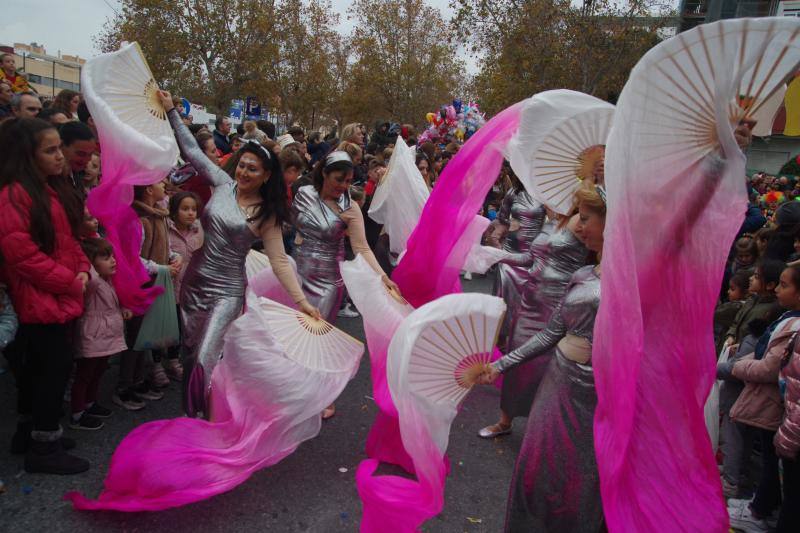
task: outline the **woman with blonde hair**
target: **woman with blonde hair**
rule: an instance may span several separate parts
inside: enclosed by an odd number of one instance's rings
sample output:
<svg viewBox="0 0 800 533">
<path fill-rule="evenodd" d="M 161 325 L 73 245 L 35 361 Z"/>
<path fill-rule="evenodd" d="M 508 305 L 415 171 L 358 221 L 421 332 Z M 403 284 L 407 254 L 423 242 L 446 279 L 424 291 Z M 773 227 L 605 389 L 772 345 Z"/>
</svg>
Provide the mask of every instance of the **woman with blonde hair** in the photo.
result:
<svg viewBox="0 0 800 533">
<path fill-rule="evenodd" d="M 600 531 L 603 523 L 603 513 L 593 439 L 593 420 L 597 399 L 591 362 L 594 323 L 600 302 L 600 264 L 583 266 L 572 275 L 565 294 L 546 327 L 521 346 L 493 363 L 480 380 L 490 384 L 502 373 L 538 357 L 554 352 L 540 384 L 530 411 L 525 435 L 512 479 L 505 524 L 505 531 Z M 601 257 L 606 213 L 605 193 L 602 187 L 596 187 L 587 180 L 574 196 L 579 215 L 574 233 L 585 247 Z"/>
<path fill-rule="evenodd" d="M 341 140 L 353 143 L 359 146 L 364 146 L 365 137 L 363 127 L 360 123 L 351 123 L 346 125 L 342 129 Z"/>
</svg>

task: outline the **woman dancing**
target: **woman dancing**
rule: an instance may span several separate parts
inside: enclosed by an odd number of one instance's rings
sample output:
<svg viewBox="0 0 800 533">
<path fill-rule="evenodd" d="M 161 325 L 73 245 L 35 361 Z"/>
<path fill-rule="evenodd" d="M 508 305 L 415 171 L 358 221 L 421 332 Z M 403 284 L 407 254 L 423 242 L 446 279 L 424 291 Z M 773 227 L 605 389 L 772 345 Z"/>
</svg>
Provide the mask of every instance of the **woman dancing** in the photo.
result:
<svg viewBox="0 0 800 533">
<path fill-rule="evenodd" d="M 533 198 L 524 188 L 517 177 L 512 172 L 511 177 L 513 186 L 505 195 L 497 220 L 497 231 L 505 235 L 502 248 L 506 251 L 518 254 L 528 252 L 534 240 L 540 233 L 545 223 L 546 211 L 544 205 Z M 497 268 L 497 275 L 494 288 L 494 294 L 506 302 L 508 309 L 501 332 L 501 338 L 507 337 L 519 311 L 520 296 L 528 277 L 528 270 L 532 263 L 526 261 L 501 261 Z"/>
<path fill-rule="evenodd" d="M 302 283 L 302 288 L 308 301 L 319 309 L 322 318 L 331 323 L 335 321 L 343 296 L 344 286 L 338 264 L 344 260 L 344 238 L 349 237 L 354 255 L 361 254 L 374 271 L 380 274 L 387 289 L 399 292 L 397 285 L 384 273 L 367 242 L 361 209 L 350 200 L 349 188 L 353 179 L 354 164 L 349 155 L 342 151 L 334 151 L 318 164 L 313 173 L 313 185 L 307 185 L 299 189 L 293 201 L 291 212 L 297 234 L 293 254 Z M 334 415 L 335 409 L 332 404 L 323 413 L 323 418 L 327 419 Z"/>
<path fill-rule="evenodd" d="M 593 416 L 597 400 L 591 364 L 591 353 L 594 323 L 600 300 L 600 264 L 581 267 L 572 275 L 565 294 L 547 326 L 524 344 L 493 363 L 482 377 L 483 383 L 491 383 L 501 374 L 555 350 L 555 355 L 549 361 L 530 412 L 525 435 L 512 479 L 504 531 L 561 531 L 592 532 L 601 531 L 603 516 L 593 438 Z M 602 250 L 606 208 L 603 190 L 587 182 L 575 194 L 579 214 L 574 233 L 586 247 L 599 255 Z"/>
<path fill-rule="evenodd" d="M 221 355 L 224 335 L 231 323 L 242 314 L 246 284 L 245 258 L 255 240 L 261 239 L 275 275 L 302 311 L 318 318 L 320 313 L 305 297 L 292 271 L 283 247 L 281 224 L 287 219 L 286 198 L 287 194 L 278 160 L 258 143 L 248 142 L 240 149 L 233 179 L 205 156 L 175 110 L 170 93 L 160 90 L 160 100 L 165 109 L 182 153 L 195 169 L 199 177 L 214 189 L 212 197 L 204 209 L 201 220 L 205 234 L 204 246 L 192 258 L 183 278 L 180 298 L 183 322 L 184 378 L 184 408 L 188 416 L 209 415 L 207 400 L 213 370 Z"/>
<path fill-rule="evenodd" d="M 560 215 L 558 225 L 548 234 L 546 229 L 532 244 L 527 254 L 518 254 L 506 261 L 519 264 L 533 260 L 524 285 L 506 344 L 506 350 L 515 350 L 545 327 L 566 290 L 573 273 L 586 264 L 588 250 L 575 234 L 580 223 L 576 214 L 571 219 Z M 479 437 L 492 438 L 511 433 L 513 418 L 527 415 L 552 353 L 544 356 L 527 364 L 518 366 L 504 376 L 501 398 L 501 416 L 498 422 L 479 431 Z"/>
</svg>

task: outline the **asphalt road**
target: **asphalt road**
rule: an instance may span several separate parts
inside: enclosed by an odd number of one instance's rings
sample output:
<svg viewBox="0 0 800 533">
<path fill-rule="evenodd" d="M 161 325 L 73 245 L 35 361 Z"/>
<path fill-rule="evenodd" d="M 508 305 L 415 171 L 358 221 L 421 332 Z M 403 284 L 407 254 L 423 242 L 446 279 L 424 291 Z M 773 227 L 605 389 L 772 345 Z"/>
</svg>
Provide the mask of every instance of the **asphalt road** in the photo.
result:
<svg viewBox="0 0 800 533">
<path fill-rule="evenodd" d="M 337 416 L 324 423 L 319 437 L 301 445 L 296 452 L 276 465 L 258 472 L 234 490 L 205 501 L 175 509 L 150 513 L 76 512 L 60 497 L 70 489 L 95 497 L 101 489 L 108 463 L 116 445 L 135 426 L 150 420 L 180 416 L 179 388 L 172 383 L 164 400 L 149 403 L 146 409 L 138 412 L 115 411 L 103 430 L 92 432 L 67 430 L 69 435 L 78 440 L 77 454 L 91 461 L 92 467 L 87 473 L 64 477 L 24 473 L 21 456 L 10 456 L 8 445 L 16 424 L 14 383 L 9 373 L 0 375 L 0 476 L 6 491 L 0 494 L 0 532 L 78 532 L 82 533 L 114 531 L 135 532 L 230 532 L 237 531 L 310 532 L 358 531 L 361 511 L 354 478 L 356 466 L 365 458 L 364 443 L 377 409 L 372 399 L 369 360 L 365 354 L 358 373 L 337 401 Z M 521 443 L 524 420 L 516 420 L 514 435 L 489 441 L 476 438 L 476 430 L 497 419 L 500 392 L 492 387 L 476 387 L 467 398 L 452 427 L 448 452 L 452 467 L 445 489 L 446 504 L 442 513 L 423 527 L 426 532 L 494 532 L 502 530 L 506 496 L 515 458 Z M 110 397 L 118 368 L 114 364 L 104 378 L 101 403 L 111 407 Z M 360 319 L 339 319 L 338 326 L 358 338 L 365 339 Z M 477 278 L 463 284 L 466 291 L 489 292 L 489 279 Z M 377 473 L 391 473 L 381 468 Z"/>
</svg>

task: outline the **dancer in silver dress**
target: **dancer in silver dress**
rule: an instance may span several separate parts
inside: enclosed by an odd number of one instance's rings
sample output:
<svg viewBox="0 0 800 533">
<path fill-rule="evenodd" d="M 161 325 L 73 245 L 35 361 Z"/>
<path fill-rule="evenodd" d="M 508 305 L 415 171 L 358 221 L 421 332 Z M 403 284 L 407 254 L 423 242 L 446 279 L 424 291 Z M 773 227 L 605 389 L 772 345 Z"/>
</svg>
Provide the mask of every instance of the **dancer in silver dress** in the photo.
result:
<svg viewBox="0 0 800 533">
<path fill-rule="evenodd" d="M 183 279 L 180 300 L 183 325 L 184 389 L 184 408 L 188 416 L 209 415 L 206 403 L 213 370 L 221 356 L 224 335 L 231 323 L 242 313 L 246 286 L 245 259 L 253 243 L 261 239 L 276 276 L 303 312 L 318 317 L 320 312 L 308 302 L 294 276 L 283 247 L 281 224 L 286 217 L 286 189 L 277 159 L 258 143 L 246 143 L 238 153 L 234 180 L 206 157 L 174 108 L 170 94 L 162 91 L 160 96 L 182 153 L 195 169 L 199 177 L 213 188 L 212 198 L 204 208 L 201 220 L 205 234 L 205 244 L 192 258 Z"/>
<path fill-rule="evenodd" d="M 593 438 L 593 419 L 597 400 L 591 363 L 591 352 L 594 322 L 600 303 L 600 265 L 590 265 L 581 268 L 571 276 L 566 293 L 547 326 L 524 344 L 492 364 L 482 381 L 490 384 L 502 373 L 555 351 L 554 357 L 550 360 L 530 411 L 525 435 L 512 479 L 506 516 L 505 531 L 600 532 L 603 526 L 603 515 Z M 576 194 L 580 211 L 576 233 L 590 250 L 600 253 L 602 248 L 605 219 L 605 201 L 593 185 L 587 183 Z"/>
<path fill-rule="evenodd" d="M 544 328 L 565 292 L 573 273 L 586 264 L 588 250 L 574 233 L 579 220 L 576 214 L 570 221 L 562 220 L 563 227 L 554 227 L 551 234 L 541 234 L 532 244 L 527 255 L 515 256 L 512 260 L 527 261 L 529 257 L 534 259 L 529 271 L 527 280 L 523 287 L 519 305 L 506 343 L 506 350 L 516 349 Z M 501 396 L 501 416 L 499 422 L 481 429 L 478 435 L 483 438 L 491 438 L 510 433 L 514 417 L 527 415 L 539 384 L 552 356 L 551 352 L 516 368 L 504 375 Z"/>
<path fill-rule="evenodd" d="M 339 267 L 345 256 L 344 238 L 348 236 L 354 255 L 361 254 L 374 271 L 380 274 L 387 289 L 399 292 L 397 285 L 384 273 L 369 246 L 366 237 L 362 212 L 358 205 L 350 201 L 349 188 L 353 178 L 353 164 L 348 154 L 342 151 L 334 151 L 318 164 L 313 174 L 314 184 L 301 187 L 294 198 L 291 209 L 292 217 L 297 234 L 292 255 L 296 262 L 298 271 L 302 281 L 302 289 L 309 302 L 319 308 L 322 318 L 333 324 L 336 319 L 344 293 L 344 286 Z M 323 418 L 330 418 L 336 412 L 332 404 L 323 413 Z"/>
<path fill-rule="evenodd" d="M 544 205 L 532 198 L 519 182 L 517 178 L 513 177 L 515 186 L 509 190 L 504 198 L 498 218 L 499 225 L 508 229 L 502 246 L 504 250 L 516 254 L 525 254 L 529 256 L 521 261 L 516 257 L 512 260 L 501 261 L 498 265 L 494 289 L 494 294 L 506 302 L 508 310 L 500 334 L 501 343 L 508 335 L 519 311 L 520 296 L 528 277 L 528 270 L 531 266 L 529 252 L 533 242 L 541 232 L 546 216 Z"/>
</svg>

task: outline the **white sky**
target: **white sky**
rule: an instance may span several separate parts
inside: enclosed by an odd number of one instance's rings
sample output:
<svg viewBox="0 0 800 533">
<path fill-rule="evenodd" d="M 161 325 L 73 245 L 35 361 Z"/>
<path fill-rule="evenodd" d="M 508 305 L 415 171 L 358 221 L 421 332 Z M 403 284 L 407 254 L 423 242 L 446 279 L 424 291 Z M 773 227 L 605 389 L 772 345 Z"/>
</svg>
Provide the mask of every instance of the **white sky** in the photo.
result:
<svg viewBox="0 0 800 533">
<path fill-rule="evenodd" d="M 48 54 L 57 56 L 58 52 L 88 58 L 97 54 L 93 41 L 93 36 L 100 32 L 105 21 L 114 15 L 114 9 L 119 9 L 119 0 L 3 0 L 2 17 L 0 21 L 0 44 L 11 45 L 15 42 L 28 43 L 35 42 L 45 46 Z M 341 14 L 339 30 L 348 34 L 354 24 L 346 18 L 346 11 L 351 2 L 344 0 L 333 0 L 333 7 Z M 452 14 L 448 0 L 425 0 L 428 4 L 439 9 L 449 18 Z M 478 70 L 475 58 L 464 54 L 460 54 L 467 62 L 469 72 L 474 74 Z"/>
</svg>

